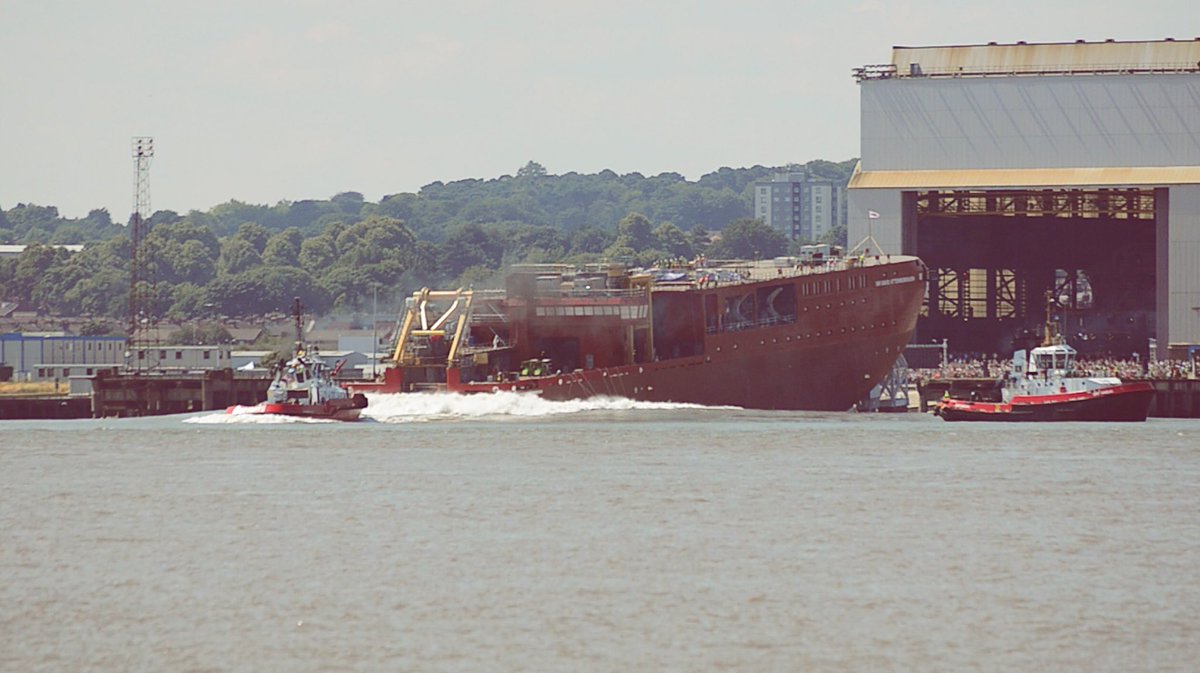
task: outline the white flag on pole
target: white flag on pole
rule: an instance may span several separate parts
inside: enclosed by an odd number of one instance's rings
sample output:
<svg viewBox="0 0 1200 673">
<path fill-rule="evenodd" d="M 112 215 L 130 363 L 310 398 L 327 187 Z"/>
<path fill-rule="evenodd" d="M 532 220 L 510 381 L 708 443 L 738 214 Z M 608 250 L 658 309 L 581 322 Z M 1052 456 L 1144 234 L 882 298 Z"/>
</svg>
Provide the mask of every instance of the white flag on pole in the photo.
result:
<svg viewBox="0 0 1200 673">
<path fill-rule="evenodd" d="M 868 218 L 871 219 L 879 219 L 881 214 L 877 212 L 872 210 L 868 210 Z"/>
</svg>

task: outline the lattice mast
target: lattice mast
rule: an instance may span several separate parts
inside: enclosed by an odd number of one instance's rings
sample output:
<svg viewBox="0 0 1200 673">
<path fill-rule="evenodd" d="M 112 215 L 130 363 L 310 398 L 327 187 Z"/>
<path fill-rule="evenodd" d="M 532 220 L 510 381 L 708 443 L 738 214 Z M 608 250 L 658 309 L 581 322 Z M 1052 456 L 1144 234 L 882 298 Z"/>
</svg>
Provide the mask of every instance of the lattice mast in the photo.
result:
<svg viewBox="0 0 1200 673">
<path fill-rule="evenodd" d="M 149 358 L 155 352 L 152 346 L 157 346 L 157 319 L 154 315 L 153 290 L 154 283 L 151 277 L 151 267 L 143 246 L 151 210 L 149 182 L 149 169 L 154 153 L 154 142 L 152 137 L 133 137 L 132 142 L 132 154 L 135 164 L 135 175 L 134 206 L 130 224 L 131 251 L 129 307 L 129 367 L 139 371 L 153 366 Z"/>
</svg>

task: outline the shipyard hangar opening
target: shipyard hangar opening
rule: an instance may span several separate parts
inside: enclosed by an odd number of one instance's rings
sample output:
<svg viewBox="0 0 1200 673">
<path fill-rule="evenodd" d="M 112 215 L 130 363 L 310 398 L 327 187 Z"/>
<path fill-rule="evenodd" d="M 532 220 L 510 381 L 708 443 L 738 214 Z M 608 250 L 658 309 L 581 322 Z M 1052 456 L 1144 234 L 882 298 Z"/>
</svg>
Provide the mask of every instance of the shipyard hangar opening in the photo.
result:
<svg viewBox="0 0 1200 673">
<path fill-rule="evenodd" d="M 903 191 L 905 245 L 928 264 L 930 275 L 925 306 L 918 324 L 917 343 L 948 339 L 959 352 L 1002 353 L 1030 346 L 1040 338 L 1047 315 L 1083 354 L 1092 356 L 1146 354 L 1148 340 L 1155 335 L 1156 237 L 1160 226 L 1159 207 L 1168 190 L 1151 188 L 1081 189 Z"/>
</svg>

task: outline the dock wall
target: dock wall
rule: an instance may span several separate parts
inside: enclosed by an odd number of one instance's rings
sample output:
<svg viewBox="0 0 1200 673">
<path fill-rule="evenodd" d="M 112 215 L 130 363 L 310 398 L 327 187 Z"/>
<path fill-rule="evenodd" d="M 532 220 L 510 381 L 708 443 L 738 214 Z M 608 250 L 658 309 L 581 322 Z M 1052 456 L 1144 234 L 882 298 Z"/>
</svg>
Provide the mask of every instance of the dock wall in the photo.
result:
<svg viewBox="0 0 1200 673">
<path fill-rule="evenodd" d="M 93 417 L 119 417 L 160 415 L 224 409 L 233 405 L 254 405 L 264 399 L 270 379 L 261 377 L 238 377 L 231 368 L 190 374 L 161 375 L 124 373 L 99 375 L 93 380 L 92 413 Z"/>
</svg>

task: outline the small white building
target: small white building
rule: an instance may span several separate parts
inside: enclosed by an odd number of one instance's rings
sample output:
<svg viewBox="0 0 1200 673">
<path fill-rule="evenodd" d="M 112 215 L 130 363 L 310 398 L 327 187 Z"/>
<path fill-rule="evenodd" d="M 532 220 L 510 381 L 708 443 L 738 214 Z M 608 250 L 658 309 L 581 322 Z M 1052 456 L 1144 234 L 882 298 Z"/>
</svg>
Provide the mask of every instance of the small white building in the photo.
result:
<svg viewBox="0 0 1200 673">
<path fill-rule="evenodd" d="M 169 370 L 198 371 L 231 368 L 232 364 L 232 353 L 230 345 L 214 345 L 178 346 L 148 346 L 127 352 L 124 364 L 130 368 L 144 370 Z"/>
</svg>

